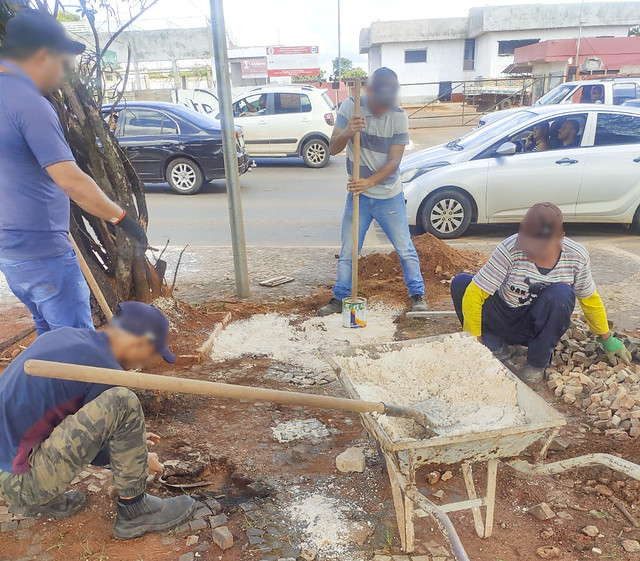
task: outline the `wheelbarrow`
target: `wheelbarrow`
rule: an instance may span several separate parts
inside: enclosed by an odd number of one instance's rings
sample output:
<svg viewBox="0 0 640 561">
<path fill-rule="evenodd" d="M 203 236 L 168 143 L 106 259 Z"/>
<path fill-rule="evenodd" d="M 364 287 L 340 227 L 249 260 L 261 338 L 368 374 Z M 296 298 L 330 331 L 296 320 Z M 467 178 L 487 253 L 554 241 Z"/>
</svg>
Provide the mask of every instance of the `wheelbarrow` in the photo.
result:
<svg viewBox="0 0 640 561">
<path fill-rule="evenodd" d="M 432 517 L 446 538 L 456 561 L 469 561 L 468 556 L 447 513 L 464 510 L 471 510 L 476 533 L 481 538 L 490 538 L 493 531 L 498 462 L 502 461 L 513 469 L 532 476 L 553 474 L 581 467 L 600 465 L 620 471 L 640 481 L 640 466 L 608 454 L 592 454 L 548 464 L 542 463 L 550 445 L 566 422 L 561 414 L 507 369 L 506 375 L 516 382 L 518 405 L 525 416 L 525 424 L 480 432 L 473 432 L 452 436 L 442 435 L 416 440 L 394 442 L 374 413 L 360 413 L 361 419 L 366 429 L 379 444 L 388 472 L 402 548 L 407 553 L 414 552 L 414 518 Z M 460 501 L 436 505 L 417 489 L 416 473 L 419 468 L 431 465 L 455 465 L 460 463 L 468 499 Z M 360 398 L 349 372 L 338 364 L 341 358 L 364 352 L 375 360 L 385 353 L 410 345 L 418 345 L 443 340 L 444 335 L 380 345 L 354 346 L 346 348 L 332 356 L 325 356 L 351 398 Z M 487 483 L 484 496 L 479 496 L 474 481 L 472 465 L 480 462 L 487 462 Z M 533 465 L 517 458 L 522 452 L 540 439 L 546 439 Z M 469 345 L 480 344 L 474 338 L 469 338 Z"/>
</svg>

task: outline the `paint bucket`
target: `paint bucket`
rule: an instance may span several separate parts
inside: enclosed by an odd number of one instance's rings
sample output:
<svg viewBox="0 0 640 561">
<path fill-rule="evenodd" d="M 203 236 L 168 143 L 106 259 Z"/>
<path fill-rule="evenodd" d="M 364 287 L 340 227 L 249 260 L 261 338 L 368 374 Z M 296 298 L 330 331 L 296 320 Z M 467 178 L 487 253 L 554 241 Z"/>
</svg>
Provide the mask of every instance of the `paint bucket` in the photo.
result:
<svg viewBox="0 0 640 561">
<path fill-rule="evenodd" d="M 350 297 L 342 299 L 342 319 L 343 327 L 350 328 L 361 328 L 366 327 L 366 314 L 367 310 L 366 305 L 366 299 L 359 297 L 354 300 Z"/>
</svg>

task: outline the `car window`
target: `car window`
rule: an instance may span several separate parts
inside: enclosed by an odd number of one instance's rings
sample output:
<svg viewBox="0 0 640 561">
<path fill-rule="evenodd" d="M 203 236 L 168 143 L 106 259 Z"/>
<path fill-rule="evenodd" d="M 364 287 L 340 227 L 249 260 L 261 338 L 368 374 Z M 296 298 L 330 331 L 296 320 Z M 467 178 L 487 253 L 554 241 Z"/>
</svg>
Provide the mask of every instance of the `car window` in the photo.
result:
<svg viewBox="0 0 640 561">
<path fill-rule="evenodd" d="M 635 99 L 640 97 L 640 86 L 632 82 L 628 83 L 613 83 L 613 105 L 621 105 L 626 101 L 631 99 Z"/>
<path fill-rule="evenodd" d="M 640 144 L 640 117 L 629 115 L 610 113 L 598 113 L 595 140 L 595 146 L 601 146 L 627 144 Z"/>
<path fill-rule="evenodd" d="M 274 114 L 304 113 L 312 110 L 310 99 L 306 94 L 290 93 L 274 93 Z"/>
<path fill-rule="evenodd" d="M 478 128 L 458 139 L 443 145 L 447 148 L 454 151 L 468 149 L 478 147 L 488 142 L 493 138 L 498 137 L 504 134 L 514 126 L 531 119 L 535 114 L 525 110 L 516 113 L 510 116 Z"/>
<path fill-rule="evenodd" d="M 267 96 L 266 92 L 261 94 L 256 94 L 250 95 L 234 103 L 233 108 L 234 116 L 237 117 L 264 115 L 267 107 Z"/>
<path fill-rule="evenodd" d="M 175 122 L 161 113 L 156 111 L 147 109 L 128 108 L 120 113 L 120 117 L 118 121 L 118 125 L 123 127 L 122 135 L 130 137 L 135 136 L 156 136 L 178 134 L 177 126 Z"/>
<path fill-rule="evenodd" d="M 570 93 L 575 87 L 574 85 L 560 85 L 550 91 L 538 100 L 534 105 L 545 105 L 558 104 L 562 102 Z"/>
<path fill-rule="evenodd" d="M 330 109 L 333 110 L 335 109 L 335 105 L 333 101 L 331 99 L 328 93 L 325 91 L 322 95 L 322 97 L 327 104 Z"/>
<path fill-rule="evenodd" d="M 121 111 L 114 111 L 112 114 L 111 111 L 103 112 L 103 118 L 107 124 L 109 131 L 117 137 L 122 136 L 123 128 L 123 122 L 120 118 Z"/>
</svg>

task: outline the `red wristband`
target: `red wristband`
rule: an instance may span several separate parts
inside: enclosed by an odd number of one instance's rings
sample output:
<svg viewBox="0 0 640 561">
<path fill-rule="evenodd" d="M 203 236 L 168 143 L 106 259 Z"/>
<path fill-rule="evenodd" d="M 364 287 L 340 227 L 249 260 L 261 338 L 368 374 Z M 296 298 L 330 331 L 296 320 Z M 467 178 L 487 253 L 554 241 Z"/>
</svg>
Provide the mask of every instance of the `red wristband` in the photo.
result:
<svg viewBox="0 0 640 561">
<path fill-rule="evenodd" d="M 116 225 L 120 223 L 125 216 L 126 214 L 126 210 L 123 210 L 121 215 L 118 218 L 114 217 L 110 219 L 109 220 L 110 223 L 114 225 Z"/>
</svg>

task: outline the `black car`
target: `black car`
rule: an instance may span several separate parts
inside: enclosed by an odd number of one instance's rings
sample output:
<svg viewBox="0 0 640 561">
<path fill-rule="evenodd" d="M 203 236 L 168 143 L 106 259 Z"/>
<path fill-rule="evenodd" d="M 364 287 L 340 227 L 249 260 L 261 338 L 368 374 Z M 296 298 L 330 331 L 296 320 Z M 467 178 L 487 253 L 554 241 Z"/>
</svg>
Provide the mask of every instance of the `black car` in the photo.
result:
<svg viewBox="0 0 640 561">
<path fill-rule="evenodd" d="M 132 164 L 143 181 L 149 183 L 168 183 L 175 192 L 181 194 L 193 194 L 198 192 L 204 182 L 225 177 L 223 158 L 220 121 L 182 105 L 161 102 L 139 101 L 122 103 L 116 106 L 112 114 L 112 106 L 103 106 L 103 116 L 122 147 L 126 149 Z M 245 147 L 242 128 L 236 125 L 236 144 L 239 172 L 243 174 L 250 169 L 251 163 Z"/>
</svg>

